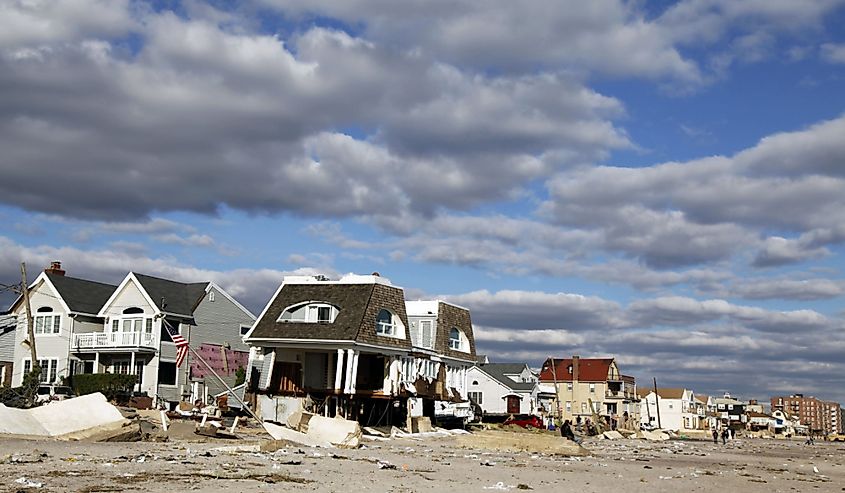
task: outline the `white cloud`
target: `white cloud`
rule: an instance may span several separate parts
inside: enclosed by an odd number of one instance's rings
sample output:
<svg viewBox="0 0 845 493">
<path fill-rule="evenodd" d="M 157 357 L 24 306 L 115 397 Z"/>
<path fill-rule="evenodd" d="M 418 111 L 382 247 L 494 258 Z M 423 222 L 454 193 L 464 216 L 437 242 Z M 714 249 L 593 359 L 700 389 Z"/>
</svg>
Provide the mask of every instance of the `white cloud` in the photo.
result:
<svg viewBox="0 0 845 493">
<path fill-rule="evenodd" d="M 845 63 L 845 44 L 826 43 L 821 45 L 821 57 L 825 60 L 831 63 L 840 64 Z"/>
</svg>

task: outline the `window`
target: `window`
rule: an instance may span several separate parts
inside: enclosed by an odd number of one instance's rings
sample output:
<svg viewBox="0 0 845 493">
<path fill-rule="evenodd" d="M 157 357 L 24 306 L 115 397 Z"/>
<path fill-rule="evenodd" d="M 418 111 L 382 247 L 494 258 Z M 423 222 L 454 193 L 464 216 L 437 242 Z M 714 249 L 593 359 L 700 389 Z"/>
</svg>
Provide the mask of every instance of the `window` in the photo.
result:
<svg viewBox="0 0 845 493">
<path fill-rule="evenodd" d="M 394 335 L 396 326 L 393 322 L 393 315 L 387 310 L 383 309 L 378 312 L 376 323 L 376 333 L 384 335 Z"/>
<path fill-rule="evenodd" d="M 57 378 L 57 373 L 58 359 L 39 359 L 39 365 L 41 370 L 40 377 L 40 382 L 43 383 L 48 384 L 56 382 Z M 24 374 L 28 373 L 32 370 L 31 361 L 30 359 L 23 360 L 24 368 Z"/>
<path fill-rule="evenodd" d="M 169 332 L 164 323 L 162 323 L 161 338 L 162 342 L 173 342 L 172 338 Z M 181 323 L 171 320 L 165 320 L 173 329 L 177 334 L 182 334 L 180 329 Z"/>
<path fill-rule="evenodd" d="M 59 334 L 61 327 L 61 316 L 57 314 L 55 315 L 38 315 L 34 317 L 34 332 L 36 335 L 45 334 Z"/>
<path fill-rule="evenodd" d="M 159 380 L 159 384 L 164 385 L 176 385 L 177 370 L 175 362 L 170 362 L 160 361 L 158 374 Z"/>
<path fill-rule="evenodd" d="M 130 374 L 130 360 L 117 360 L 112 363 L 112 373 L 117 374 L 126 375 Z"/>
<path fill-rule="evenodd" d="M 421 346 L 426 348 L 433 349 L 433 324 L 431 320 L 420 321 L 420 342 Z"/>
<path fill-rule="evenodd" d="M 483 393 L 481 392 L 468 392 L 468 398 L 473 402 L 479 405 L 483 405 Z"/>
<path fill-rule="evenodd" d="M 582 402 L 581 405 L 581 411 L 582 413 L 586 413 L 587 411 L 587 404 L 586 402 Z"/>
<path fill-rule="evenodd" d="M 338 308 L 328 303 L 311 301 L 290 306 L 283 311 L 277 321 L 281 322 L 300 323 L 333 323 L 339 311 Z"/>
<path fill-rule="evenodd" d="M 461 348 L 461 335 L 460 331 L 456 328 L 452 328 L 450 331 L 449 344 L 449 349 L 460 350 Z"/>
<path fill-rule="evenodd" d="M 247 334 L 251 327 L 250 325 L 240 325 L 240 334 L 243 336 Z"/>
<path fill-rule="evenodd" d="M 568 382 L 566 385 L 567 391 L 572 391 L 573 389 L 573 384 L 572 382 Z"/>
<path fill-rule="evenodd" d="M 215 300 L 215 293 L 214 291 L 210 291 L 208 295 L 208 298 L 209 302 L 214 302 Z"/>
<path fill-rule="evenodd" d="M 595 393 L 596 387 L 597 386 L 593 383 L 589 384 L 589 389 L 590 393 Z"/>
<path fill-rule="evenodd" d="M 565 409 L 566 413 L 571 413 L 572 411 L 572 402 L 570 401 L 566 401 L 565 404 Z"/>
</svg>

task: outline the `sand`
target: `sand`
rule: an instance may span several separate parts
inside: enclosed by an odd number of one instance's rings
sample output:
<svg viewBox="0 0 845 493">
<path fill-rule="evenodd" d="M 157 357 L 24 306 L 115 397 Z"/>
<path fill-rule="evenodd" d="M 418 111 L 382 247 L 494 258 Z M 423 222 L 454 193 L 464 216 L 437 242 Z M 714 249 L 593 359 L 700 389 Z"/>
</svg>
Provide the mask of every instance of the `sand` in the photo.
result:
<svg viewBox="0 0 845 493">
<path fill-rule="evenodd" d="M 810 447 L 796 441 L 742 438 L 724 446 L 702 441 L 587 440 L 584 444 L 591 455 L 571 458 L 527 453 L 506 453 L 458 447 L 455 437 L 430 437 L 422 440 L 402 439 L 366 443 L 365 448 L 346 450 L 287 446 L 273 452 L 258 452 L 257 440 L 202 442 L 174 441 L 163 443 L 94 443 L 0 439 L 0 491 L 106 492 L 113 491 L 174 492 L 184 491 L 213 492 L 293 491 L 318 492 L 473 492 L 530 490 L 535 491 L 612 492 L 758 492 L 845 491 L 845 444 L 818 442 Z M 232 445 L 249 447 L 252 443 L 252 451 L 232 453 L 213 449 Z"/>
</svg>

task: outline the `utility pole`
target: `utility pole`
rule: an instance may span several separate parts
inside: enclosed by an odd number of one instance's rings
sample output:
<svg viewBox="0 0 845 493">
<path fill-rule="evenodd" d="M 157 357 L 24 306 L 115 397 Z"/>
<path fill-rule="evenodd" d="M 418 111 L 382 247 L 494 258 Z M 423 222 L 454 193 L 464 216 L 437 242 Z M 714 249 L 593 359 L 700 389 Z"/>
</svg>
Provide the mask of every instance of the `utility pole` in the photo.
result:
<svg viewBox="0 0 845 493">
<path fill-rule="evenodd" d="M 21 262 L 21 290 L 25 307 L 27 328 L 28 332 L 28 339 L 31 355 L 31 369 L 34 370 L 39 367 L 38 362 L 36 349 L 35 338 L 33 323 L 33 319 L 30 302 L 26 272 L 26 267 L 25 262 Z"/>
<path fill-rule="evenodd" d="M 556 371 L 554 359 L 555 358 L 549 357 L 549 361 L 551 361 L 551 366 L 553 378 L 555 389 L 555 399 L 557 411 L 557 418 L 560 419 L 562 418 L 561 413 L 560 396 L 557 378 L 556 377 Z"/>
<path fill-rule="evenodd" d="M 655 376 L 653 380 L 654 384 L 654 389 L 656 406 L 657 414 L 658 428 L 662 430 L 662 427 L 659 408 L 659 397 L 657 385 L 656 381 L 656 377 Z"/>
</svg>

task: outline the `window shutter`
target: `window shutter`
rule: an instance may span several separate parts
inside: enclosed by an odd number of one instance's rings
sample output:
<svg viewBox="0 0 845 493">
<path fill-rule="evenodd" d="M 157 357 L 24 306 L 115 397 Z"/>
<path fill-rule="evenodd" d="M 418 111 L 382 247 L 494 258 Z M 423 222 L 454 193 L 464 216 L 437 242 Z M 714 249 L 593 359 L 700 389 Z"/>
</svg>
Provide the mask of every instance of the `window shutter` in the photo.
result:
<svg viewBox="0 0 845 493">
<path fill-rule="evenodd" d="M 428 348 L 432 347 L 432 321 L 421 321 L 420 324 L 422 336 L 422 340 L 421 343 L 423 347 Z"/>
<path fill-rule="evenodd" d="M 270 384 L 275 357 L 275 351 L 264 355 L 264 359 L 261 371 L 259 385 L 259 390 L 267 390 Z"/>
</svg>

